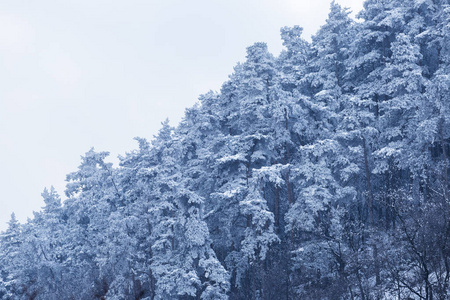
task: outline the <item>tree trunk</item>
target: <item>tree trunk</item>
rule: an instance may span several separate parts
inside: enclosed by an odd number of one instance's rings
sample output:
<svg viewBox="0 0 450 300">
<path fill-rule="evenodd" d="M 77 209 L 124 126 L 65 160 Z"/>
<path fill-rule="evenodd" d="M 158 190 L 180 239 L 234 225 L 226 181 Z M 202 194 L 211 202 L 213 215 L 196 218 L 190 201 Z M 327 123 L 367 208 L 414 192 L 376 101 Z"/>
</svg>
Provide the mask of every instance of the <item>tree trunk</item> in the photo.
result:
<svg viewBox="0 0 450 300">
<path fill-rule="evenodd" d="M 371 179 L 371 175 L 368 164 L 368 158 L 365 138 L 363 137 L 364 158 L 365 170 L 367 182 L 368 191 L 369 205 L 369 214 L 370 230 L 372 234 L 374 224 L 373 209 L 373 202 L 374 196 L 373 198 Z M 376 281 L 376 285 L 379 285 L 381 282 L 380 269 L 378 257 L 378 251 L 376 243 L 374 243 L 373 246 L 373 256 L 375 269 Z"/>
<path fill-rule="evenodd" d="M 363 147 L 364 157 L 365 171 L 367 183 L 368 192 L 368 196 L 369 204 L 368 202 L 369 214 L 369 218 L 370 226 L 373 226 L 374 221 L 373 216 L 373 197 L 371 179 L 371 174 L 369 169 L 368 160 L 368 156 L 367 152 L 366 141 L 364 137 L 363 138 Z"/>
<path fill-rule="evenodd" d="M 275 205 L 274 209 L 275 217 L 275 223 L 276 233 L 280 232 L 279 231 L 279 225 L 280 211 L 279 213 L 280 207 L 279 208 L 280 202 L 279 204 L 280 200 L 279 189 L 276 185 L 275 187 Z"/>
<path fill-rule="evenodd" d="M 444 167 L 443 173 L 444 181 L 444 196 L 447 203 L 448 203 L 449 197 L 449 193 L 448 189 L 449 189 L 448 169 L 447 147 L 444 137 L 443 132 L 443 120 L 441 120 L 440 125 L 440 129 L 439 127 L 440 133 L 441 143 L 443 159 Z"/>
</svg>

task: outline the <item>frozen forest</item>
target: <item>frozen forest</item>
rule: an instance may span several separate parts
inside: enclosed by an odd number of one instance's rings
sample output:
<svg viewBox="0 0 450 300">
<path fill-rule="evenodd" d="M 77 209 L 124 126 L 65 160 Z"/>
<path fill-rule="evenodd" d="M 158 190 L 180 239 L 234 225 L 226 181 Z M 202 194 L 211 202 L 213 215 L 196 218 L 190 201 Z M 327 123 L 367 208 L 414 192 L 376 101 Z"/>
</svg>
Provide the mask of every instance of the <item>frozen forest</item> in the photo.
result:
<svg viewBox="0 0 450 300">
<path fill-rule="evenodd" d="M 345 299 L 450 299 L 450 0 L 367 0 L 356 22 L 351 18 L 348 10 L 333 2 L 326 22 L 309 42 L 302 37 L 302 27 L 281 27 L 281 38 L 285 48 L 277 58 L 269 53 L 265 43 L 257 43 L 247 48 L 246 61 L 238 64 L 219 91 L 200 95 L 198 104 L 186 110 L 183 120 L 174 128 L 164 121 L 158 134 L 151 140 L 136 138 L 137 148 L 121 156 L 118 167 L 106 162 L 107 152 L 89 151 L 82 156 L 78 170 L 68 174 L 64 204 L 53 187 L 42 192 L 45 206 L 23 225 L 12 214 L 7 228 L 0 236 L 0 299 L 65 299 Z"/>
</svg>

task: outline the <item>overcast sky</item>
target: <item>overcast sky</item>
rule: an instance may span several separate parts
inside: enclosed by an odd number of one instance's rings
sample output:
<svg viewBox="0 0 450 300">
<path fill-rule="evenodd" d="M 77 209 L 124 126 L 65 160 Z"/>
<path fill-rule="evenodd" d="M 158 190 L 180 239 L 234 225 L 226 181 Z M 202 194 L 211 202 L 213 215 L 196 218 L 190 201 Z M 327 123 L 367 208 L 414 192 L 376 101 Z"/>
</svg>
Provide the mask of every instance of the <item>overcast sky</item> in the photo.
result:
<svg viewBox="0 0 450 300">
<path fill-rule="evenodd" d="M 175 126 L 180 120 L 185 108 L 193 105 L 200 94 L 213 90 L 219 90 L 237 62 L 245 60 L 245 48 L 259 41 L 266 42 L 271 52 L 276 55 L 283 49 L 278 30 L 283 26 L 301 25 L 304 29 L 304 35 L 308 40 L 326 20 L 330 0 L 189 0 L 66 0 L 62 1 L 0 0 L 0 230 L 5 229 L 11 213 L 15 212 L 20 221 L 24 221 L 44 205 L 40 194 L 44 188 L 53 185 L 60 194 L 64 195 L 65 175 L 77 169 L 81 156 L 93 146 L 98 151 L 111 151 L 112 160 L 137 146 L 132 137 L 138 136 L 151 139 L 167 116 Z M 357 12 L 362 9 L 362 0 L 341 0 L 337 2 Z"/>
</svg>

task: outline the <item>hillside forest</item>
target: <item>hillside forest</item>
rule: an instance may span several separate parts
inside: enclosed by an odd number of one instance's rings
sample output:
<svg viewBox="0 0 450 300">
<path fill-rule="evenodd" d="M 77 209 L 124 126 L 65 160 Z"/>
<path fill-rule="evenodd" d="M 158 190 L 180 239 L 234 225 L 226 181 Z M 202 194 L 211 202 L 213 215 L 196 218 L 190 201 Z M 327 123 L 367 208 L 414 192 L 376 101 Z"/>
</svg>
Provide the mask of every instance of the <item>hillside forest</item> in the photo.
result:
<svg viewBox="0 0 450 300">
<path fill-rule="evenodd" d="M 181 122 L 174 128 L 164 121 L 158 134 L 151 139 L 137 138 L 136 148 L 120 156 L 118 167 L 107 162 L 108 153 L 90 150 L 82 156 L 78 169 L 68 175 L 64 202 L 53 187 L 42 192 L 45 207 L 22 225 L 12 214 L 6 230 L 0 234 L 0 299 L 46 300 L 61 299 L 340 299 L 450 299 L 450 0 L 367 0 L 356 21 L 349 16 L 349 10 L 332 1 L 327 21 L 309 41 L 302 37 L 302 28 L 298 26 L 280 28 L 284 50 L 277 56 L 271 55 L 265 43 L 259 42 L 247 48 L 246 61 L 237 64 L 220 91 L 201 95 L 197 104 L 187 109 Z"/>
</svg>

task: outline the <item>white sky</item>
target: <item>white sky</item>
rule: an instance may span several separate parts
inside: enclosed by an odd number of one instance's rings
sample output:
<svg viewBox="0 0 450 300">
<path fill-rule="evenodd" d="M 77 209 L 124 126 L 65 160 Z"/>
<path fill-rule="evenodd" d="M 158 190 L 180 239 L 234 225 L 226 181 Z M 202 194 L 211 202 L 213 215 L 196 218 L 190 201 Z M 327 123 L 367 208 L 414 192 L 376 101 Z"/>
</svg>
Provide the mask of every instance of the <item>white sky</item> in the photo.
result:
<svg viewBox="0 0 450 300">
<path fill-rule="evenodd" d="M 282 26 L 301 25 L 304 29 L 304 36 L 309 39 L 325 21 L 329 8 L 329 0 L 133 0 L 66 0 L 62 1 L 0 0 L 0 230 L 5 229 L 11 213 L 15 212 L 20 221 L 24 221 L 44 205 L 40 194 L 44 188 L 53 185 L 63 198 L 66 174 L 76 170 L 81 156 L 93 146 L 98 151 L 110 151 L 113 158 L 137 147 L 133 137 L 139 136 L 151 139 L 160 127 L 161 123 L 167 116 L 175 126 L 182 117 L 185 108 L 193 105 L 199 95 L 210 90 L 219 90 L 237 62 L 245 60 L 245 48 L 258 41 L 267 42 L 271 52 L 277 55 L 282 48 L 279 30 Z M 336 2 L 357 12 L 362 9 L 362 0 L 340 0 Z"/>
</svg>

